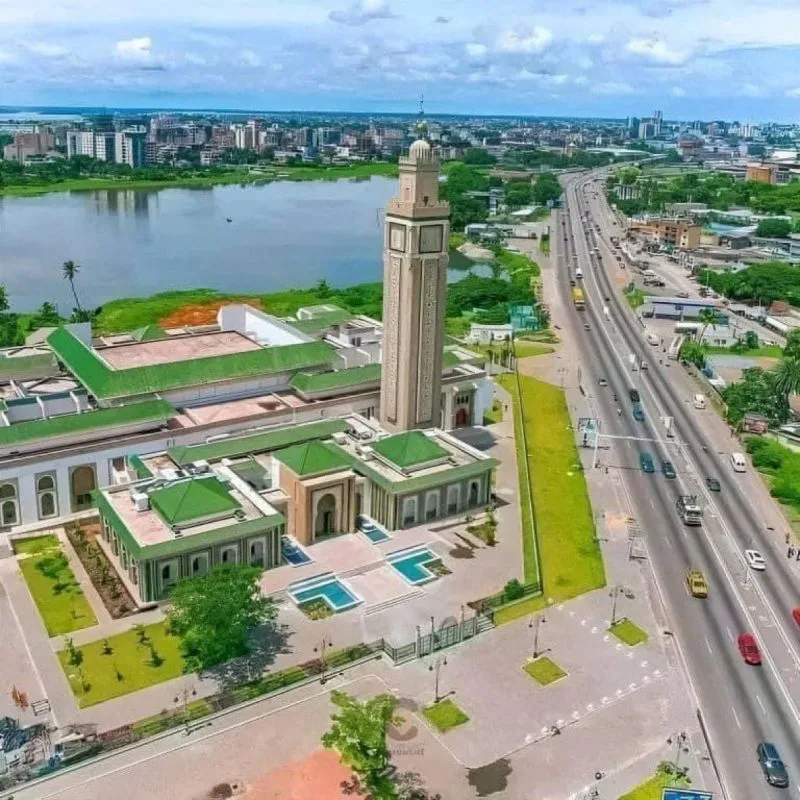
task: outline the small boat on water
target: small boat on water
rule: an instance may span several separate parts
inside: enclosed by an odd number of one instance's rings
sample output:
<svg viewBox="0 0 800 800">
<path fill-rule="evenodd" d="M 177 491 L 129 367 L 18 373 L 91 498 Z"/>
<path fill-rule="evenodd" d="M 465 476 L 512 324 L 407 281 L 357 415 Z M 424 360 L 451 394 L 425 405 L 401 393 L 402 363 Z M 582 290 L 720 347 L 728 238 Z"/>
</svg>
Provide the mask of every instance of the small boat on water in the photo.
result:
<svg viewBox="0 0 800 800">
<path fill-rule="evenodd" d="M 230 223 L 232 222 L 232 218 L 228 217 L 226 217 L 226 222 Z"/>
</svg>

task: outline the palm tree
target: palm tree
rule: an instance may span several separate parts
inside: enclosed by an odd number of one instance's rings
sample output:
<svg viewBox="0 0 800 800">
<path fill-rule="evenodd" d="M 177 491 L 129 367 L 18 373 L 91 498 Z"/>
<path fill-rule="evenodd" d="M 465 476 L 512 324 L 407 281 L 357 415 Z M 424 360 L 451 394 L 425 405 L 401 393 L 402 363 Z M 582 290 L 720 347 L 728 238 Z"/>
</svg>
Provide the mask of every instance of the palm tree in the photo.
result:
<svg viewBox="0 0 800 800">
<path fill-rule="evenodd" d="M 69 281 L 76 305 L 77 312 L 82 312 L 82 308 L 75 289 L 74 280 L 81 268 L 79 264 L 74 263 L 71 259 L 64 262 L 62 269 L 63 278 Z"/>
<path fill-rule="evenodd" d="M 775 388 L 777 392 L 785 397 L 794 394 L 800 394 L 800 358 L 789 357 L 781 359 L 774 371 L 775 377 Z"/>
<path fill-rule="evenodd" d="M 698 340 L 700 344 L 702 344 L 708 325 L 714 325 L 717 321 L 717 313 L 715 309 L 709 308 L 702 308 L 699 313 L 698 318 L 703 325 Z"/>
</svg>

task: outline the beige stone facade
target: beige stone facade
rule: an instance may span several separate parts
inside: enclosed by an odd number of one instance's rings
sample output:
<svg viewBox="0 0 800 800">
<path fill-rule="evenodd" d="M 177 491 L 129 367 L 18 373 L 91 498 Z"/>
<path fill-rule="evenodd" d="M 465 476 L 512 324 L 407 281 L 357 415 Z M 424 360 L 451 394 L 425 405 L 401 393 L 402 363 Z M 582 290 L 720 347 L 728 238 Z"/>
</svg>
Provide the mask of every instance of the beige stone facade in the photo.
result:
<svg viewBox="0 0 800 800">
<path fill-rule="evenodd" d="M 420 140 L 411 145 L 408 156 L 400 159 L 399 196 L 388 203 L 385 224 L 384 266 L 384 330 L 381 393 L 381 422 L 389 431 L 402 431 L 441 425 L 441 371 L 447 279 L 449 224 L 450 206 L 438 199 L 439 179 L 439 160 L 428 142 Z"/>
</svg>

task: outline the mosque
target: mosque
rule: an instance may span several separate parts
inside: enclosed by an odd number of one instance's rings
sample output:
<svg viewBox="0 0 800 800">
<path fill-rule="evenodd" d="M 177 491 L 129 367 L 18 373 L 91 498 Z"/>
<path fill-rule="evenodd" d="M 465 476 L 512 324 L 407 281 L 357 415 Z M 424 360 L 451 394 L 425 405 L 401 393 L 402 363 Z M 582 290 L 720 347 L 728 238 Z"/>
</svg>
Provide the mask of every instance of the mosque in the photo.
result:
<svg viewBox="0 0 800 800">
<path fill-rule="evenodd" d="M 219 563 L 248 563 L 267 569 L 281 565 L 295 548 L 313 547 L 315 541 L 353 533 L 363 520 L 396 532 L 487 505 L 495 461 L 454 435 L 456 429 L 480 424 L 492 400 L 493 384 L 471 351 L 445 340 L 444 323 L 447 285 L 449 206 L 438 199 L 439 159 L 430 144 L 421 138 L 400 161 L 399 192 L 387 205 L 384 230 L 382 322 L 329 305 L 301 308 L 291 318 L 278 318 L 246 305 L 224 305 L 215 325 L 166 329 L 154 325 L 126 334 L 93 338 L 89 324 L 68 324 L 23 347 L 0 351 L 0 530 L 13 534 L 51 528 L 76 517 L 101 515 L 103 546 L 138 605 L 158 603 L 179 578 L 201 574 Z"/>
</svg>

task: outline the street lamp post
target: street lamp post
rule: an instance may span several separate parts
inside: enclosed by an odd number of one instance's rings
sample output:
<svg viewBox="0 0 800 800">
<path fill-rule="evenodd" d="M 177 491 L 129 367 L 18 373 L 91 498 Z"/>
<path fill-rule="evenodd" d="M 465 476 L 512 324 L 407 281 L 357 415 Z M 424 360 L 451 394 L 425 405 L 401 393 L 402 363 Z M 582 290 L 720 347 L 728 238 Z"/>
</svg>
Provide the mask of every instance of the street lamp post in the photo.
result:
<svg viewBox="0 0 800 800">
<path fill-rule="evenodd" d="M 618 596 L 621 591 L 623 591 L 624 587 L 620 585 L 616 585 L 612 590 L 610 594 L 612 598 L 611 622 L 611 626 L 615 625 L 617 621 L 616 617 L 617 601 Z"/>
<path fill-rule="evenodd" d="M 318 645 L 313 648 L 313 651 L 320 654 L 321 670 L 320 683 L 324 684 L 326 680 L 325 673 L 327 668 L 326 655 L 326 650 L 334 645 L 330 640 L 323 638 Z"/>
<path fill-rule="evenodd" d="M 191 732 L 190 724 L 189 703 L 189 697 L 196 697 L 197 693 L 196 688 L 192 687 L 191 689 L 187 686 L 182 689 L 180 695 L 174 698 L 174 704 L 182 704 L 184 720 L 184 735 L 188 736 Z"/>
<path fill-rule="evenodd" d="M 539 632 L 541 623 L 546 623 L 546 619 L 543 614 L 531 619 L 529 623 L 529 628 L 533 628 L 534 632 L 534 636 L 532 657 L 534 660 L 538 658 L 541 653 L 538 646 L 539 640 Z"/>
<path fill-rule="evenodd" d="M 442 667 L 447 665 L 447 661 L 446 656 L 436 659 L 435 662 L 429 665 L 429 671 L 434 672 L 434 704 L 437 704 L 442 699 L 439 693 L 440 672 Z"/>
<path fill-rule="evenodd" d="M 688 737 L 687 736 L 686 732 L 683 731 L 671 737 L 667 741 L 669 745 L 676 744 L 676 755 L 674 765 L 676 774 L 679 773 L 679 765 L 681 754 L 685 746 Z"/>
</svg>

